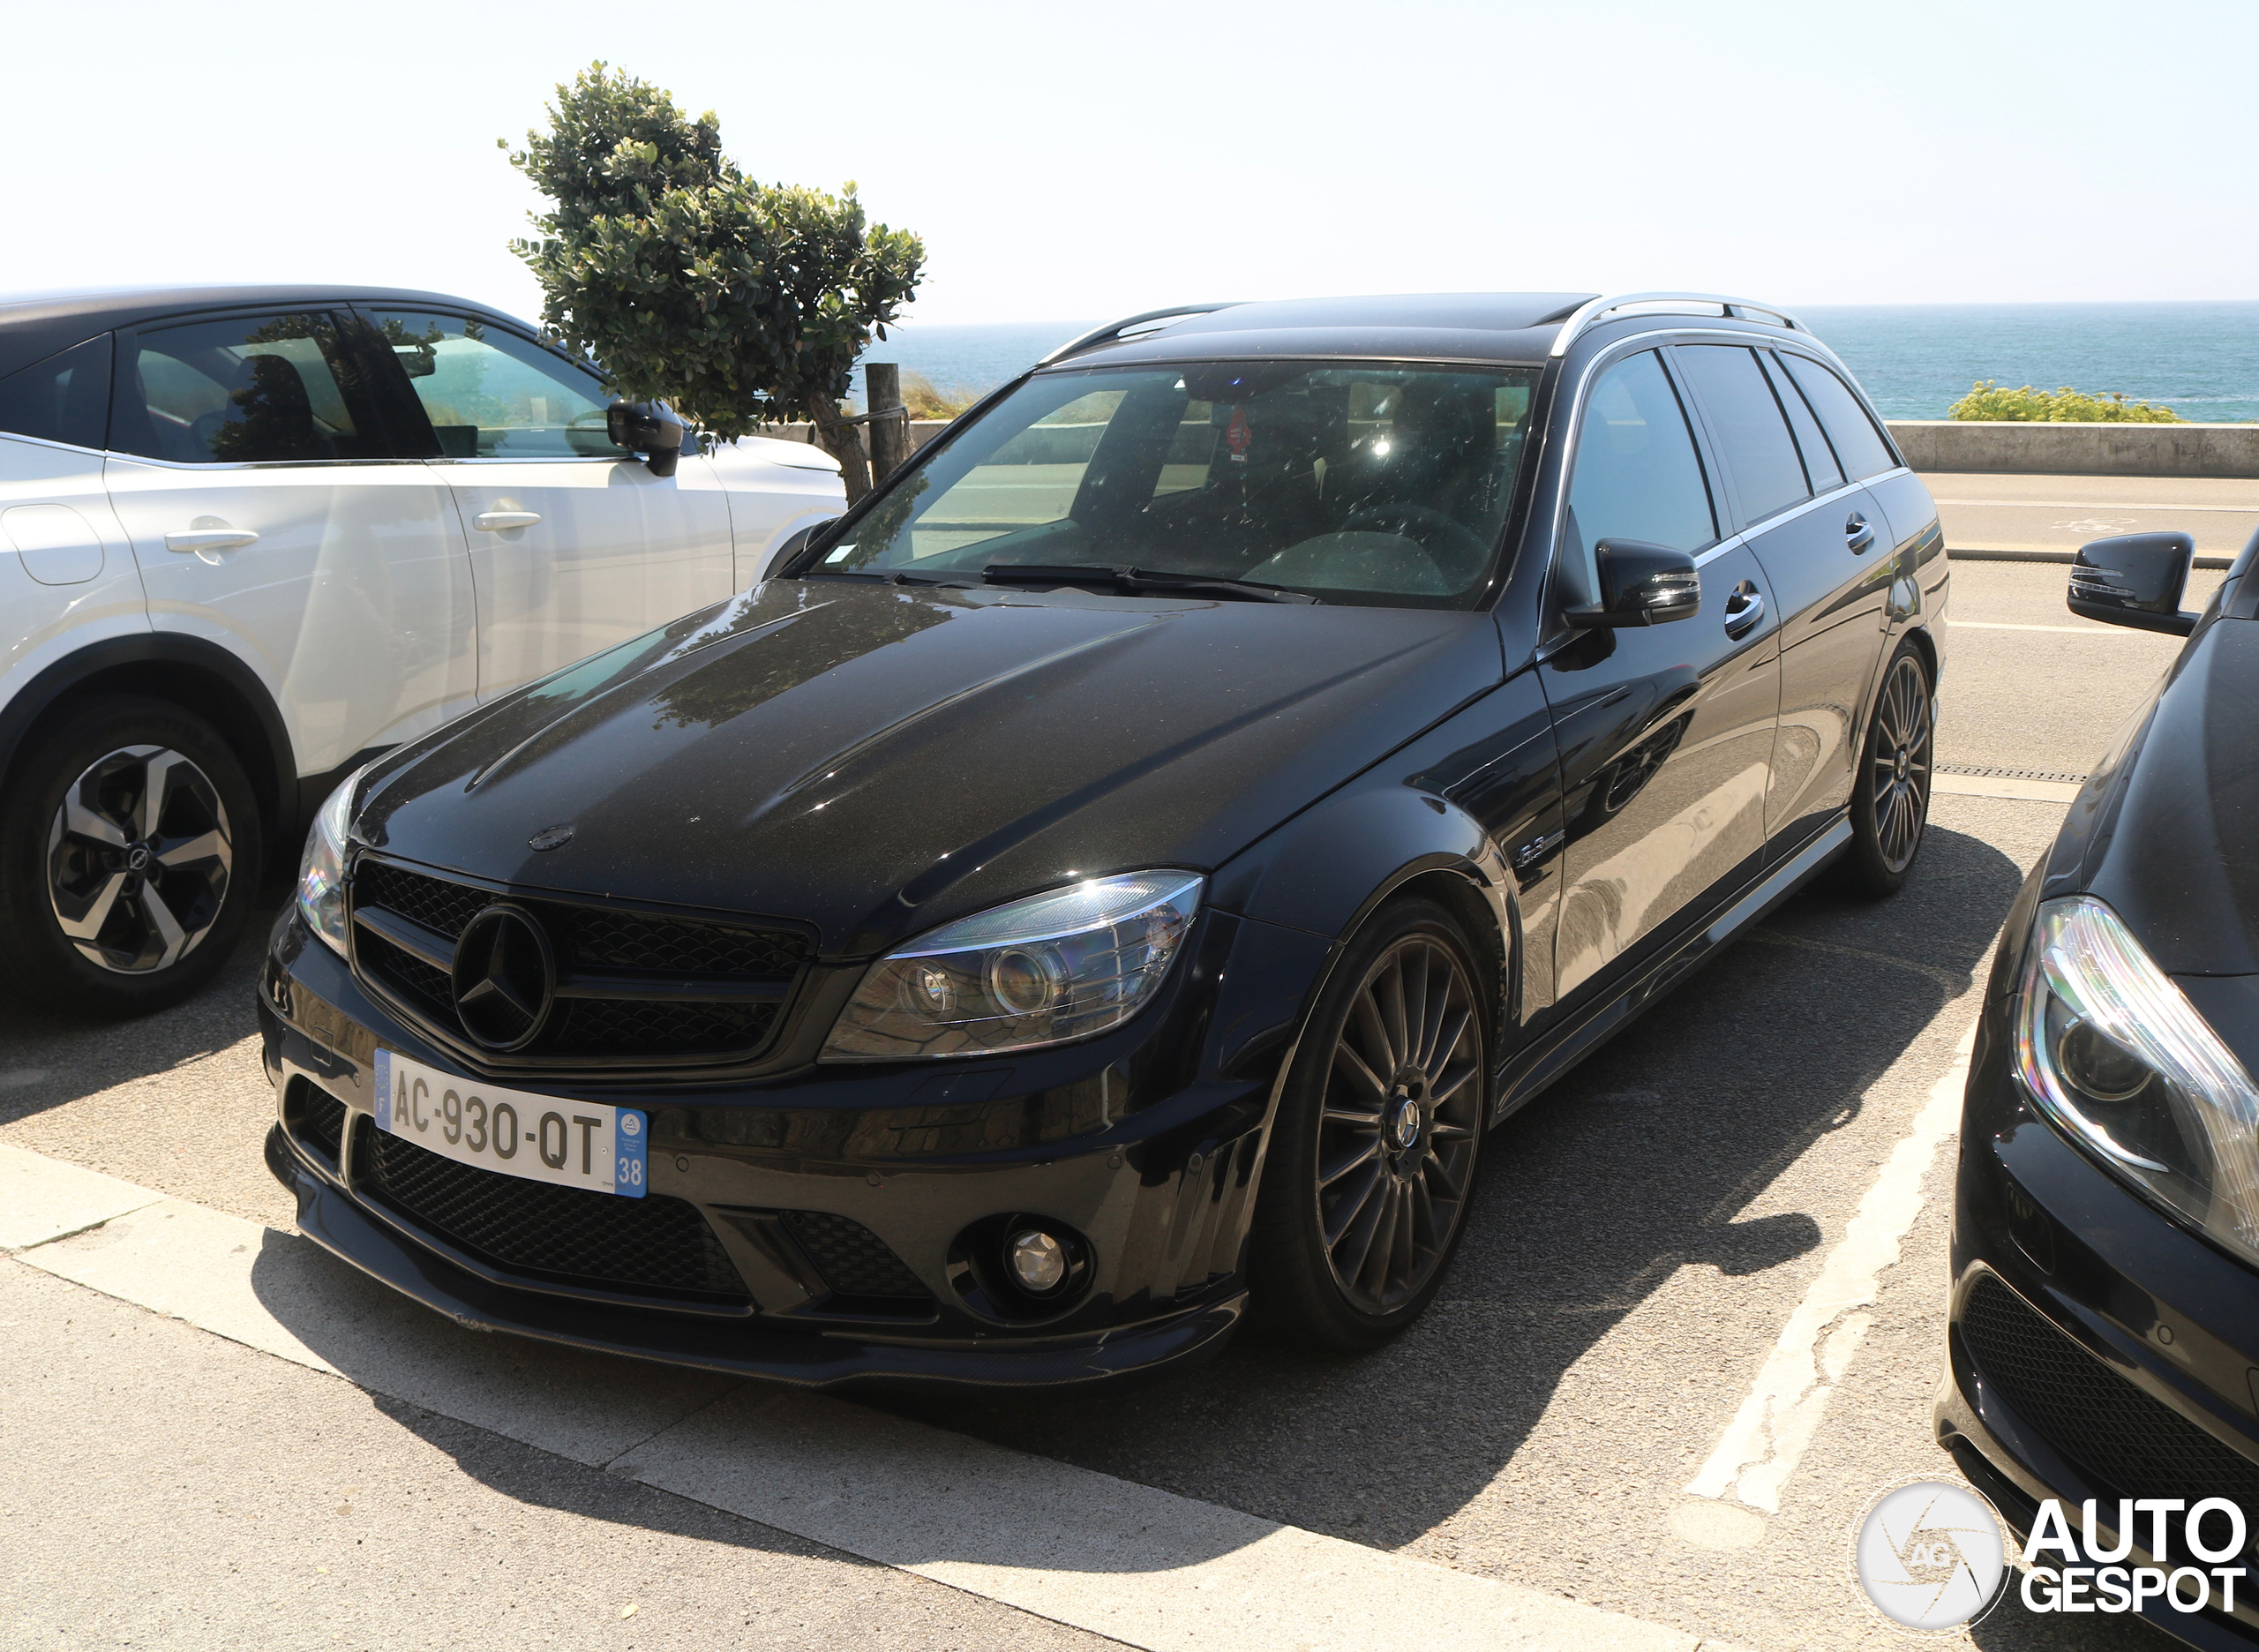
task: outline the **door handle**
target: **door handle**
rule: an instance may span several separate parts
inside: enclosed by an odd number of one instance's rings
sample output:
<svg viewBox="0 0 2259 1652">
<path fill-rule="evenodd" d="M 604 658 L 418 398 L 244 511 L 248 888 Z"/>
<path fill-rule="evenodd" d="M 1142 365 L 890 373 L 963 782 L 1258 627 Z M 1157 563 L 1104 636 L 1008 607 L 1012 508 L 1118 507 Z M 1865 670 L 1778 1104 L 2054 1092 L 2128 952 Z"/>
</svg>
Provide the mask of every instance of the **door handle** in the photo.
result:
<svg viewBox="0 0 2259 1652">
<path fill-rule="evenodd" d="M 1724 612 L 1724 629 L 1730 639 L 1737 640 L 1749 634 L 1762 619 L 1765 612 L 1765 600 L 1752 582 L 1743 581 L 1729 596 Z"/>
<path fill-rule="evenodd" d="M 538 512 L 518 509 L 494 509 L 480 512 L 473 517 L 473 525 L 481 529 L 497 531 L 529 527 L 542 522 Z"/>
<path fill-rule="evenodd" d="M 1861 514 L 1853 511 L 1848 518 L 1845 528 L 1847 549 L 1853 554 L 1861 554 L 1872 544 L 1874 537 L 1873 530 Z"/>
<path fill-rule="evenodd" d="M 252 544 L 260 537 L 255 531 L 222 528 L 199 528 L 168 532 L 163 536 L 166 548 L 174 552 L 198 553 L 231 550 Z"/>
</svg>

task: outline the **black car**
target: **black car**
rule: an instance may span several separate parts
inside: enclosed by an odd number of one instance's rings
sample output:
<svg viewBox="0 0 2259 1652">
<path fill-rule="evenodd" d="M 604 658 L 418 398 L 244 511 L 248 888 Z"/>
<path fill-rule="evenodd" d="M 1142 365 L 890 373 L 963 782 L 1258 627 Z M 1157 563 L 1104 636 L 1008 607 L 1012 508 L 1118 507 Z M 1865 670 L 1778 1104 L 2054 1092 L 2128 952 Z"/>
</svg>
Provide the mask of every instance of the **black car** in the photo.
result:
<svg viewBox="0 0 2259 1652">
<path fill-rule="evenodd" d="M 2259 680 L 2259 536 L 2243 550 L 2200 615 L 2180 610 L 2194 544 L 2185 534 L 2148 534 L 2101 541 L 2083 548 L 2070 575 L 2069 606 L 2083 615 L 2189 638 L 2156 695 L 2120 731 L 2011 910 L 1986 990 L 1967 1088 L 1954 1224 L 1948 1382 L 1936 1407 L 1939 1439 L 2020 1533 L 2029 1533 L 2044 1499 L 2059 1499 L 2074 1536 L 2094 1499 L 2093 1543 L 2104 1564 L 2205 1568 L 2232 1535 L 2225 1510 L 2192 1535 L 2179 1511 L 2225 1498 L 2259 1536 L 2259 867 L 2249 849 L 2259 806 L 2252 685 Z M 2247 1646 L 2259 1641 L 2259 1603 L 2247 1577 L 2233 1610 L 2188 1613 L 2150 1597 L 2141 1609 L 2158 1626 L 2201 1646 Z M 2164 1519 L 2120 1518 L 2122 1499 L 2166 1499 Z M 2230 1564 L 2253 1565 L 2249 1544 Z"/>
<path fill-rule="evenodd" d="M 1460 1238 L 1485 1133 L 1824 865 L 1877 895 L 1906 878 L 1924 832 L 1947 562 L 1933 504 L 1835 358 L 1789 316 L 1730 299 L 1541 294 L 1207 305 L 1137 317 L 1082 338 L 995 394 L 750 591 L 563 672 L 385 757 L 339 787 L 311 837 L 296 904 L 274 930 L 260 1011 L 282 1117 L 268 1150 L 310 1235 L 362 1268 L 470 1324 L 783 1380 L 1074 1384 L 1212 1351 L 1251 1307 L 1285 1334 L 1334 1347 L 1371 1344 L 1422 1311 Z"/>
</svg>

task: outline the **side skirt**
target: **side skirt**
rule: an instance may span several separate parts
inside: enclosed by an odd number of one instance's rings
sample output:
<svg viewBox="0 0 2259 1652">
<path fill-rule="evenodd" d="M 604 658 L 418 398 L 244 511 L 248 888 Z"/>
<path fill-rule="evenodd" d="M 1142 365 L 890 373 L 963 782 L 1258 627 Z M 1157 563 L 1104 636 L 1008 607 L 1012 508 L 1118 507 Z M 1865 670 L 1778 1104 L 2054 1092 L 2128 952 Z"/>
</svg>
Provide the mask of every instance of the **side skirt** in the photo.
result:
<svg viewBox="0 0 2259 1652">
<path fill-rule="evenodd" d="M 1840 816 L 1814 839 L 1675 945 L 1662 950 L 1632 975 L 1617 992 L 1589 1005 L 1576 1018 L 1511 1056 L 1497 1077 L 1490 1123 L 1495 1125 L 1536 1097 L 1588 1054 L 1627 1025 L 1722 948 L 1794 893 L 1851 840 L 1850 819 Z"/>
</svg>

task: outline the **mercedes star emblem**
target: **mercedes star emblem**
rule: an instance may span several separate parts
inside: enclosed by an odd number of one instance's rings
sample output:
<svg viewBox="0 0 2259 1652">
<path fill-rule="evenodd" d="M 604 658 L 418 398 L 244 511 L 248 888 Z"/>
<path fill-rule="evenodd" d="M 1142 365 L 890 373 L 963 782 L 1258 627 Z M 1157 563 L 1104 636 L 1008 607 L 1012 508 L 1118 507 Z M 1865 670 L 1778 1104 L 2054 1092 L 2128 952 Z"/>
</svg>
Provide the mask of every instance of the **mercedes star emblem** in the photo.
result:
<svg viewBox="0 0 2259 1652">
<path fill-rule="evenodd" d="M 550 942 L 537 920 L 524 909 L 507 904 L 488 905 L 471 919 L 456 943 L 452 987 L 456 1010 L 464 1031 L 482 1047 L 499 1053 L 522 1048 L 540 1032 L 552 1005 L 556 967 Z"/>
</svg>

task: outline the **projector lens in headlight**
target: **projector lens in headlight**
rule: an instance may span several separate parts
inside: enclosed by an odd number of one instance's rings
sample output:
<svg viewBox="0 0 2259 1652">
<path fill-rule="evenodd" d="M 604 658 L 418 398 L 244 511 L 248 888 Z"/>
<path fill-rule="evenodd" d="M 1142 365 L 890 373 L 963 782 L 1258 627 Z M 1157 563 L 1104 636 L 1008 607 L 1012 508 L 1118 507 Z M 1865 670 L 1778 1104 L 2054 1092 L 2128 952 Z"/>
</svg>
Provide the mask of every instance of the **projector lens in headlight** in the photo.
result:
<svg viewBox="0 0 2259 1652">
<path fill-rule="evenodd" d="M 1152 998 L 1178 954 L 1201 899 L 1202 875 L 1189 871 L 1160 870 L 1098 878 L 974 915 L 935 930 L 872 965 L 835 1025 L 822 1054 L 827 1061 L 859 1061 L 989 1054 L 1062 1043 L 1093 1035 L 1126 1021 Z"/>
</svg>

